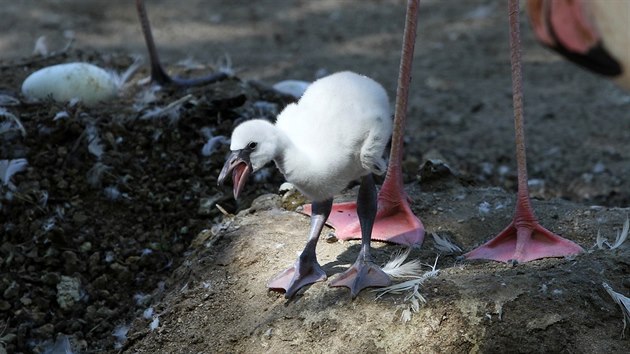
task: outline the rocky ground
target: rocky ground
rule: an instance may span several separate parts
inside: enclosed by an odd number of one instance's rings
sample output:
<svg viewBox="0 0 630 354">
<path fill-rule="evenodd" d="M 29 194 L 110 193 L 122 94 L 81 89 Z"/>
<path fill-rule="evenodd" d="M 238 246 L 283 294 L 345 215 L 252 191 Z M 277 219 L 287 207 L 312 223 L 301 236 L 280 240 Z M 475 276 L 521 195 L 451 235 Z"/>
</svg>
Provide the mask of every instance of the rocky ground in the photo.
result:
<svg viewBox="0 0 630 354">
<path fill-rule="evenodd" d="M 40 352 L 70 348 L 77 352 L 454 352 L 626 352 L 629 340 L 623 337 L 623 314 L 601 283 L 624 295 L 630 295 L 628 244 L 613 250 L 595 247 L 598 232 L 612 241 L 627 217 L 630 198 L 629 95 L 609 82 L 571 66 L 534 42 L 528 24 L 523 22 L 525 97 L 530 182 L 537 214 L 544 226 L 580 244 L 587 252 L 576 257 L 535 261 L 514 267 L 486 261 L 467 262 L 437 249 L 433 234 L 450 239 L 465 252 L 487 240 L 508 224 L 514 207 L 515 174 L 506 9 L 496 1 L 421 1 L 420 24 L 406 144 L 405 177 L 413 208 L 427 226 L 427 241 L 409 256 L 439 270 L 417 290 L 427 301 L 415 311 L 405 294 L 381 296 L 366 290 L 353 301 L 346 290 L 315 283 L 291 302 L 265 288 L 266 280 L 292 263 L 304 242 L 309 220 L 294 210 L 305 200 L 277 192 L 283 178 L 271 167 L 250 181 L 243 199 L 236 204 L 227 188 L 216 188 L 216 179 L 228 149 L 224 139 L 240 121 L 254 117 L 272 118 L 290 99 L 268 89 L 268 85 L 284 79 L 312 80 L 323 74 L 348 69 L 374 77 L 394 96 L 404 13 L 404 0 L 342 1 L 191 1 L 185 6 L 167 0 L 147 2 L 159 47 L 169 71 L 189 77 L 216 70 L 225 53 L 229 55 L 236 76 L 220 83 L 187 90 L 150 88 L 146 64 L 121 90 L 119 99 L 92 107 L 51 102 L 29 102 L 19 94 L 22 80 L 34 70 L 52 64 L 81 60 L 122 72 L 145 50 L 132 4 L 70 0 L 41 3 L 2 1 L 8 19 L 0 25 L 0 93 L 16 99 L 2 101 L 1 123 L 19 119 L 25 131 L 16 126 L 0 134 L 0 159 L 26 159 L 29 166 L 0 188 L 0 352 Z M 320 242 L 317 256 L 331 278 L 352 263 L 359 249 L 357 242 Z M 398 246 L 376 244 L 375 256 L 382 264 L 402 249 Z M 32 55 L 33 46 L 40 35 L 48 36 L 48 55 Z M 449 167 L 446 173 L 430 172 L 425 161 L 439 159 Z M 162 115 L 149 114 L 183 98 L 182 103 Z M 65 35 L 76 38 L 71 48 L 64 52 Z M 352 189 L 340 198 L 353 198 Z"/>
</svg>

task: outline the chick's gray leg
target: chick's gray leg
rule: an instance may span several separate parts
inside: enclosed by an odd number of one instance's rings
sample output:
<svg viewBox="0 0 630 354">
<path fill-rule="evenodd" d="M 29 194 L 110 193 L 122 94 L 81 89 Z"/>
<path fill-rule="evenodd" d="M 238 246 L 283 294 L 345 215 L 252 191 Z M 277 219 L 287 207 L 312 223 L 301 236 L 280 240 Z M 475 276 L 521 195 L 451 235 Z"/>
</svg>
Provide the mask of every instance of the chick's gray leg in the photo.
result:
<svg viewBox="0 0 630 354">
<path fill-rule="evenodd" d="M 311 225 L 307 242 L 305 247 L 293 266 L 278 274 L 268 282 L 267 287 L 273 290 L 284 290 L 286 299 L 292 298 L 299 289 L 305 286 L 319 281 L 323 281 L 327 279 L 326 275 L 319 264 L 316 257 L 316 246 L 321 232 L 332 208 L 333 200 L 331 199 L 321 202 L 312 202 L 312 208 Z"/>
<path fill-rule="evenodd" d="M 349 288 L 353 299 L 363 289 L 369 287 L 381 287 L 391 285 L 391 278 L 377 266 L 373 261 L 370 253 L 371 247 L 371 235 L 377 210 L 377 194 L 375 184 L 371 174 L 363 177 L 359 190 L 357 201 L 357 214 L 360 222 L 362 238 L 361 250 L 354 264 L 346 271 L 337 277 L 329 286 L 338 287 L 344 286 Z"/>
</svg>

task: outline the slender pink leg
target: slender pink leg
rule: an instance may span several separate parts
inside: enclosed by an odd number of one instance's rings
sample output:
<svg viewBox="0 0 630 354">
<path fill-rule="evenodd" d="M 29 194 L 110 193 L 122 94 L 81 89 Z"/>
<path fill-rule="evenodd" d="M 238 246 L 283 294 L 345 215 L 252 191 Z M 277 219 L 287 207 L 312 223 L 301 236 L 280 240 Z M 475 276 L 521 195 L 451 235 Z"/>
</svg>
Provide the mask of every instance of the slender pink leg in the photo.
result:
<svg viewBox="0 0 630 354">
<path fill-rule="evenodd" d="M 385 180 L 378 196 L 378 209 L 371 239 L 406 245 L 420 245 L 424 238 L 424 228 L 421 222 L 413 213 L 409 205 L 409 199 L 404 190 L 402 171 L 403 141 L 413 57 L 416 35 L 419 0 L 409 0 L 408 3 L 403 42 L 396 100 L 394 124 L 389 164 Z M 333 209 L 327 223 L 335 228 L 337 239 L 357 239 L 361 238 L 360 224 L 357 215 L 356 202 L 333 204 Z M 305 206 L 303 213 L 310 214 L 310 206 Z"/>
<path fill-rule="evenodd" d="M 526 262 L 537 259 L 551 257 L 561 257 L 577 254 L 583 251 L 580 246 L 551 232 L 540 225 L 535 216 L 529 198 L 526 156 L 521 77 L 521 54 L 519 24 L 519 9 L 518 0 L 509 0 L 509 15 L 512 73 L 514 112 L 518 186 L 517 199 L 514 218 L 510 225 L 497 236 L 483 245 L 465 255 L 466 259 L 488 259 L 503 262 Z"/>
</svg>

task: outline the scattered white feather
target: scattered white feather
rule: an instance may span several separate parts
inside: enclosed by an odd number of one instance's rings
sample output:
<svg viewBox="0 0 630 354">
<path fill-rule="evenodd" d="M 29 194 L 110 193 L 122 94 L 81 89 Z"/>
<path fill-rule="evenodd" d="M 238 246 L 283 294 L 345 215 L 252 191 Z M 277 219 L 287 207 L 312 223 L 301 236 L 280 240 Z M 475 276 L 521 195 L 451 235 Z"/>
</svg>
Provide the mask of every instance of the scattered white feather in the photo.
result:
<svg viewBox="0 0 630 354">
<path fill-rule="evenodd" d="M 57 205 L 55 208 L 55 217 L 60 220 L 64 220 L 65 216 L 65 210 L 63 206 Z"/>
<path fill-rule="evenodd" d="M 38 199 L 38 204 L 43 208 L 45 208 L 47 204 L 49 196 L 49 194 L 46 190 L 42 190 Z"/>
<path fill-rule="evenodd" d="M 161 129 L 157 128 L 158 129 L 155 129 L 152 135 L 152 138 L 154 142 L 157 142 L 161 136 L 163 132 Z"/>
<path fill-rule="evenodd" d="M 3 185 L 8 186 L 12 185 L 10 181 L 13 175 L 17 173 L 25 170 L 28 164 L 27 160 L 23 158 L 18 159 L 6 160 L 0 160 L 0 176 L 2 177 L 2 181 Z"/>
<path fill-rule="evenodd" d="M 53 344 L 52 340 L 46 341 L 47 344 L 41 349 L 44 354 L 72 354 L 74 353 L 68 336 L 61 334 L 57 338 Z"/>
<path fill-rule="evenodd" d="M 160 323 L 159 316 L 155 315 L 153 319 L 149 326 L 150 330 L 153 331 L 158 328 Z"/>
<path fill-rule="evenodd" d="M 118 189 L 116 186 L 109 186 L 105 188 L 104 187 L 103 193 L 106 198 L 111 201 L 115 201 L 119 199 L 122 195 L 122 194 Z"/>
<path fill-rule="evenodd" d="M 437 256 L 433 265 L 426 265 L 431 269 L 423 274 L 414 276 L 412 279 L 400 283 L 396 283 L 386 287 L 373 290 L 378 293 L 376 300 L 387 294 L 406 294 L 403 300 L 404 303 L 401 315 L 401 322 L 407 322 L 411 320 L 412 314 L 418 312 L 421 305 L 427 302 L 423 295 L 420 292 L 420 288 L 427 279 L 435 277 L 439 274 L 439 270 L 437 268 L 437 263 L 439 256 Z"/>
<path fill-rule="evenodd" d="M 0 106 L 0 117 L 5 117 L 9 121 L 3 123 L 0 127 L 0 134 L 4 133 L 11 130 L 19 130 L 23 138 L 26 136 L 26 131 L 23 125 L 19 119 L 13 114 L 8 111 L 4 108 Z"/>
<path fill-rule="evenodd" d="M 50 217 L 42 223 L 42 230 L 45 234 L 46 233 L 53 229 L 56 223 L 56 219 L 53 215 L 53 217 Z"/>
<path fill-rule="evenodd" d="M 461 248 L 445 237 L 443 237 L 436 233 L 431 233 L 434 243 L 435 248 L 439 253 L 448 255 L 453 254 L 461 253 L 462 252 Z"/>
<path fill-rule="evenodd" d="M 158 85 L 151 85 L 146 88 L 142 90 L 137 94 L 134 102 L 133 107 L 135 111 L 139 112 L 146 108 L 150 104 L 154 103 L 158 99 L 157 92 L 161 90 L 161 87 Z"/>
<path fill-rule="evenodd" d="M 422 265 L 419 260 L 415 260 L 405 263 L 404 263 L 410 254 L 411 248 L 408 248 L 404 251 L 402 251 L 395 255 L 393 257 L 382 269 L 388 275 L 393 278 L 415 278 L 421 275 L 422 269 Z"/>
<path fill-rule="evenodd" d="M 227 137 L 223 136 L 217 136 L 213 137 L 210 137 L 207 142 L 203 146 L 201 151 L 202 155 L 208 157 L 218 150 L 221 145 L 225 145 L 230 143 L 229 139 Z"/>
<path fill-rule="evenodd" d="M 136 293 L 133 297 L 134 300 L 137 306 L 142 306 L 148 303 L 148 302 L 151 298 L 151 295 L 142 293 Z"/>
<path fill-rule="evenodd" d="M 128 325 L 122 324 L 117 326 L 116 326 L 113 332 L 112 331 L 112 336 L 114 336 L 116 340 L 115 345 L 114 345 L 116 349 L 121 349 L 127 339 L 127 335 L 130 328 Z"/>
<path fill-rule="evenodd" d="M 186 59 L 178 61 L 175 65 L 183 68 L 189 70 L 201 70 L 206 69 L 206 66 L 195 60 L 191 57 L 187 57 Z"/>
<path fill-rule="evenodd" d="M 10 95 L 6 94 L 0 94 L 0 107 L 9 106 L 15 106 L 20 104 L 20 100 Z"/>
<path fill-rule="evenodd" d="M 489 202 L 485 201 L 484 201 L 480 203 L 478 207 L 479 214 L 484 215 L 489 213 L 491 209 L 491 206 Z"/>
<path fill-rule="evenodd" d="M 596 245 L 598 249 L 605 249 L 604 245 L 606 245 L 610 250 L 615 249 L 619 247 L 627 240 L 630 229 L 630 219 L 627 217 L 625 222 L 624 222 L 622 230 L 617 232 L 617 235 L 613 244 L 612 244 L 603 236 L 602 236 L 600 231 L 598 230 L 596 241 Z"/>
<path fill-rule="evenodd" d="M 47 37 L 43 35 L 39 37 L 38 37 L 35 43 L 32 55 L 48 56 L 49 52 L 47 41 Z"/>
<path fill-rule="evenodd" d="M 77 97 L 72 97 L 74 98 L 69 99 L 67 106 L 71 108 L 76 107 L 81 101 L 81 99 Z"/>
<path fill-rule="evenodd" d="M 66 111 L 61 111 L 57 113 L 56 113 L 54 117 L 53 116 L 53 121 L 61 120 L 62 119 L 66 119 L 70 117 L 68 112 Z"/>
<path fill-rule="evenodd" d="M 304 93 L 308 87 L 309 87 L 310 83 L 306 81 L 296 80 L 284 80 L 274 84 L 273 87 L 276 91 L 286 94 L 290 95 L 296 98 L 300 98 Z"/>
<path fill-rule="evenodd" d="M 88 124 L 86 128 L 86 135 L 88 143 L 88 151 L 95 156 L 100 160 L 103 154 L 104 150 L 99 134 L 98 129 L 94 124 Z"/>
<path fill-rule="evenodd" d="M 95 163 L 95 165 L 87 172 L 86 177 L 88 184 L 94 188 L 100 187 L 104 174 L 108 171 L 112 169 L 112 167 L 102 163 L 100 161 Z"/>
<path fill-rule="evenodd" d="M 168 117 L 172 124 L 176 123 L 179 120 L 181 108 L 183 104 L 194 99 L 193 95 L 189 94 L 177 100 L 172 102 L 165 107 L 157 107 L 149 110 L 142 115 L 140 119 L 144 120 L 151 119 L 155 119 L 164 117 Z"/>
<path fill-rule="evenodd" d="M 143 64 L 143 60 L 140 56 L 136 56 L 133 63 L 120 75 L 114 72 L 110 72 L 114 79 L 116 83 L 117 88 L 120 90 L 125 84 L 129 82 L 129 80 L 133 75 L 141 66 Z"/>
<path fill-rule="evenodd" d="M 236 71 L 233 66 L 233 64 L 231 58 L 226 52 L 223 57 L 219 59 L 216 65 L 217 67 L 218 72 L 226 74 L 228 76 L 234 76 Z"/>
<path fill-rule="evenodd" d="M 143 317 L 146 319 L 151 319 L 153 317 L 154 311 L 153 307 L 150 307 L 146 309 L 145 310 L 143 313 Z"/>
<path fill-rule="evenodd" d="M 630 321 L 630 298 L 626 297 L 620 293 L 614 291 L 605 281 L 602 285 L 615 302 L 619 305 L 622 311 L 623 315 L 623 321 L 622 338 L 626 337 L 625 336 L 625 331 L 628 321 Z"/>
</svg>

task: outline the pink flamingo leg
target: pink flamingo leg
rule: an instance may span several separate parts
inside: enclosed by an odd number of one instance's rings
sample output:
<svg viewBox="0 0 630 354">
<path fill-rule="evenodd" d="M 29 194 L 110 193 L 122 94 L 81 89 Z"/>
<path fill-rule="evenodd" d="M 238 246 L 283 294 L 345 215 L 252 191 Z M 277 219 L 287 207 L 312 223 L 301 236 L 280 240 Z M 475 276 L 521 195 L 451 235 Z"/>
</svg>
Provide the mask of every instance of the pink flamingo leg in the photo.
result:
<svg viewBox="0 0 630 354">
<path fill-rule="evenodd" d="M 419 0 L 409 0 L 407 10 L 395 108 L 395 113 L 390 160 L 385 180 L 378 196 L 378 209 L 371 239 L 405 245 L 421 245 L 424 238 L 424 226 L 411 210 L 408 197 L 404 190 L 402 171 L 403 145 L 403 137 L 406 118 L 408 96 L 416 35 Z M 333 209 L 327 223 L 335 229 L 337 238 L 344 239 L 361 239 L 361 231 L 356 209 L 356 202 L 333 204 Z M 310 205 L 306 205 L 302 212 L 310 216 Z"/>
<path fill-rule="evenodd" d="M 518 183 L 517 201 L 513 222 L 497 236 L 483 245 L 465 255 L 466 259 L 488 259 L 503 262 L 527 262 L 532 260 L 550 257 L 561 257 L 578 254 L 584 250 L 580 246 L 551 232 L 540 225 L 535 216 L 530 201 L 527 180 L 526 154 L 523 111 L 521 74 L 521 63 L 518 0 L 509 0 L 509 14 L 513 93 Z"/>
</svg>

